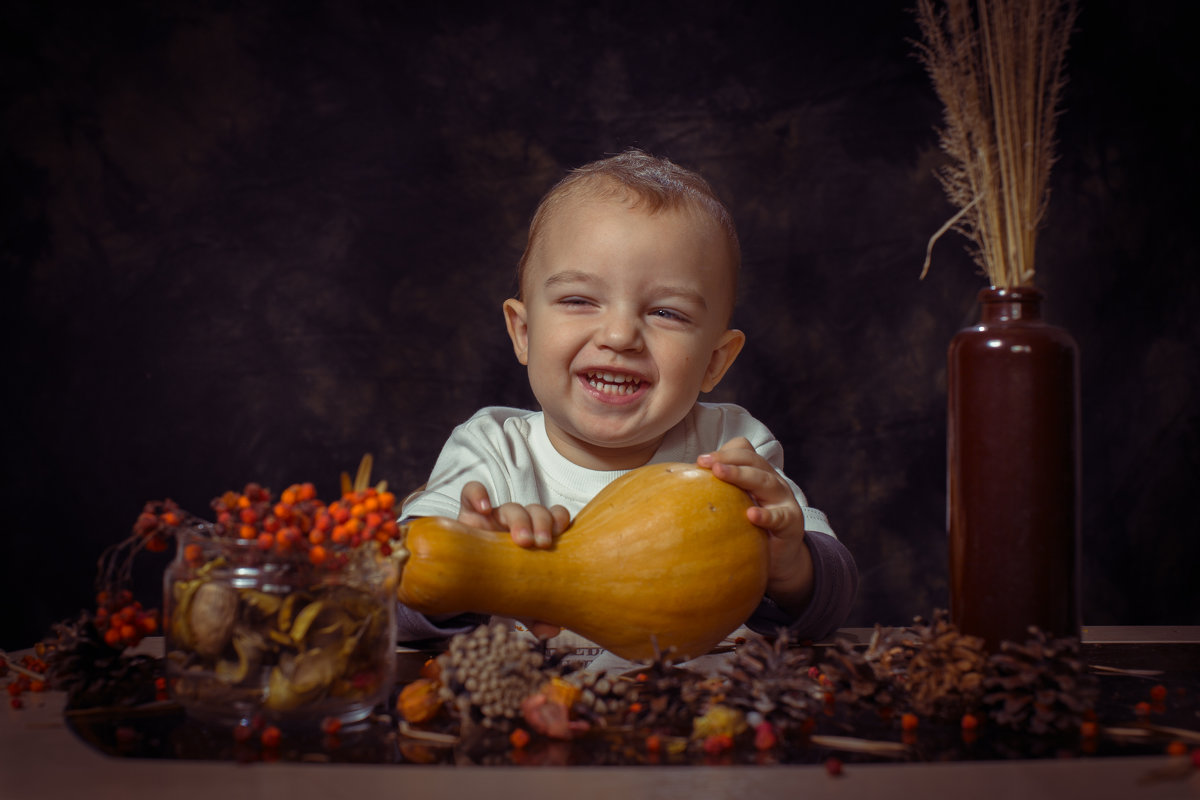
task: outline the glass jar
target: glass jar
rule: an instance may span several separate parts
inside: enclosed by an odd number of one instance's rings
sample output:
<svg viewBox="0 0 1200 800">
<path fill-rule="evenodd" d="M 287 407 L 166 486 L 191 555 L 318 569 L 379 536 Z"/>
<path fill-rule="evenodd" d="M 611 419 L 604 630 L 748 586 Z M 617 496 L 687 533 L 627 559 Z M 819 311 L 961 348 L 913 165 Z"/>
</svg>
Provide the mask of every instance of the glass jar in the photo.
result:
<svg viewBox="0 0 1200 800">
<path fill-rule="evenodd" d="M 179 534 L 176 557 L 163 575 L 167 681 L 173 698 L 193 717 L 211 721 L 236 723 L 260 714 L 273 721 L 303 723 L 332 716 L 348 723 L 365 718 L 377 704 L 386 701 L 395 680 L 395 591 L 398 575 L 396 562 L 380 553 L 373 544 L 333 552 L 320 564 L 311 563 L 306 555 L 260 550 L 255 541 L 214 536 L 209 525 Z"/>
</svg>

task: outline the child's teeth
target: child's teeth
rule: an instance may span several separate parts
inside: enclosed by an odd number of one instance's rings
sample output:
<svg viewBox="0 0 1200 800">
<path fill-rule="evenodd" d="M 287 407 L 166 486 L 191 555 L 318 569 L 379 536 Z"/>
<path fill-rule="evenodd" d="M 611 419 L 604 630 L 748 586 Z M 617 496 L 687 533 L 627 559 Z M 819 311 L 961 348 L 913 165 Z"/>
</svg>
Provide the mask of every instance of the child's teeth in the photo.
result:
<svg viewBox="0 0 1200 800">
<path fill-rule="evenodd" d="M 638 380 L 626 375 L 615 375 L 611 373 L 589 373 L 589 383 L 595 388 L 606 393 L 621 394 L 627 394 L 637 390 L 640 384 Z"/>
</svg>

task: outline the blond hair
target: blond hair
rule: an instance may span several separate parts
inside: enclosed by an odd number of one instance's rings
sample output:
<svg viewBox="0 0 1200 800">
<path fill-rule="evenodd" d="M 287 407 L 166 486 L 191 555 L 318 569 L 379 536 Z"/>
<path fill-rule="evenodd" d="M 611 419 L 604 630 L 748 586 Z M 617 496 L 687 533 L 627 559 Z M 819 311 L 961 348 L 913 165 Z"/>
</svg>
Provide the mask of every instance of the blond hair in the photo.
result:
<svg viewBox="0 0 1200 800">
<path fill-rule="evenodd" d="M 553 187 L 542 199 L 531 221 L 526 246 L 518 264 L 517 277 L 518 298 L 523 294 L 523 283 L 527 265 L 545 227 L 559 209 L 569 200 L 581 197 L 598 200 L 621 200 L 652 215 L 662 211 L 688 210 L 705 215 L 715 222 L 726 238 L 730 253 L 732 288 L 731 296 L 735 296 L 741 259 L 739 242 L 732 216 L 703 177 L 664 158 L 656 157 L 637 149 L 630 149 L 618 155 L 592 162 L 573 170 Z"/>
</svg>

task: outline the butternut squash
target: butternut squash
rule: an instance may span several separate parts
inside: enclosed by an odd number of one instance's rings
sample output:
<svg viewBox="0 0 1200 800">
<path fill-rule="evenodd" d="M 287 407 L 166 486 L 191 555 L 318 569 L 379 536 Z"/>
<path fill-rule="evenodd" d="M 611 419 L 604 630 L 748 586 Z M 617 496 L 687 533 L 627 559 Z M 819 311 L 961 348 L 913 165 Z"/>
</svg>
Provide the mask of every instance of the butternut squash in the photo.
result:
<svg viewBox="0 0 1200 800">
<path fill-rule="evenodd" d="M 439 516 L 409 521 L 404 534 L 408 555 L 397 590 L 399 601 L 423 613 L 475 612 L 544 621 L 573 631 L 626 659 L 652 659 L 655 642 L 662 652 L 673 647 L 681 658 L 704 654 L 749 616 L 765 592 L 768 562 L 766 533 L 748 522 L 745 511 L 753 502 L 744 491 L 691 464 L 669 463 L 639 467 L 613 482 L 584 507 L 550 549 L 526 549 L 513 544 L 509 533 L 479 530 Z"/>
</svg>

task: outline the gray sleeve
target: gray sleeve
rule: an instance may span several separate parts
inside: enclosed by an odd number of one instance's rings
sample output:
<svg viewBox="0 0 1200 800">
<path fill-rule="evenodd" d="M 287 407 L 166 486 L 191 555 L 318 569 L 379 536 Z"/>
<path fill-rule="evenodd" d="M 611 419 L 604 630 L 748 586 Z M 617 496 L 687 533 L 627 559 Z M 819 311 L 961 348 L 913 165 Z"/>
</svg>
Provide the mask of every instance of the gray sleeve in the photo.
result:
<svg viewBox="0 0 1200 800">
<path fill-rule="evenodd" d="M 447 638 L 455 634 L 468 631 L 487 621 L 488 616 L 479 614 L 435 615 L 424 615 L 400 603 L 396 603 L 397 642 L 401 644 L 409 642 Z"/>
<path fill-rule="evenodd" d="M 748 627 L 761 634 L 774 634 L 780 628 L 787 628 L 794 640 L 816 640 L 827 637 L 843 624 L 853 605 L 858 588 L 858 574 L 856 564 L 848 549 L 835 537 L 811 530 L 804 536 L 812 557 L 814 584 L 812 600 L 800 617 L 793 617 L 766 596 L 747 622 Z"/>
</svg>

